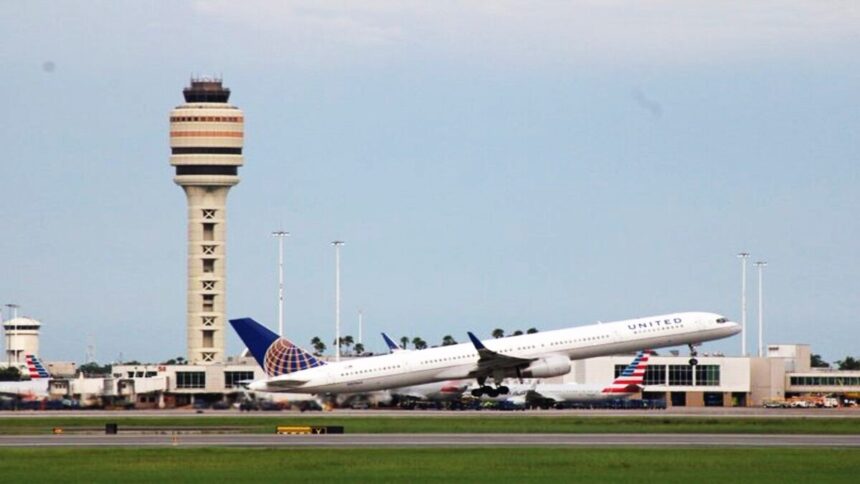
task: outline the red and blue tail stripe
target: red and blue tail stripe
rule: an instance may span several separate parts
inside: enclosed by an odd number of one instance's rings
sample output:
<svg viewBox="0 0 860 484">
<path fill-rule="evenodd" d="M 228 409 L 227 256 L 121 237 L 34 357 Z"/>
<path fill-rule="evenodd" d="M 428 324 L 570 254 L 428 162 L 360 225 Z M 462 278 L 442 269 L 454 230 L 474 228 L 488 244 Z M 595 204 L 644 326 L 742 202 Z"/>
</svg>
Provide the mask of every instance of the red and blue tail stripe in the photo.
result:
<svg viewBox="0 0 860 484">
<path fill-rule="evenodd" d="M 31 380 L 36 379 L 50 378 L 50 375 L 41 362 L 35 355 L 29 354 L 25 356 L 25 360 L 29 375 Z"/>
<path fill-rule="evenodd" d="M 638 353 L 634 359 L 611 384 L 603 389 L 601 393 L 621 393 L 626 394 L 638 392 L 643 384 L 650 351 L 644 350 Z"/>
</svg>

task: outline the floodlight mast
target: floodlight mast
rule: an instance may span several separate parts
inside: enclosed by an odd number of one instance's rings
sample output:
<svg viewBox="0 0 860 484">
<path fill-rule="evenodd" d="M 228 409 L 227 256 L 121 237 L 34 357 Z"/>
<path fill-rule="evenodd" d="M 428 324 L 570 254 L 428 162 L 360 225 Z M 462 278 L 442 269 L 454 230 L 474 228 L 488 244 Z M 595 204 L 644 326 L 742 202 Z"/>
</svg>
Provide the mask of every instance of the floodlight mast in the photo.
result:
<svg viewBox="0 0 860 484">
<path fill-rule="evenodd" d="M 762 358 L 764 354 L 763 347 L 763 270 L 767 263 L 766 261 L 759 261 L 754 264 L 758 270 L 758 356 Z"/>
<path fill-rule="evenodd" d="M 283 244 L 284 238 L 289 237 L 290 233 L 282 230 L 271 232 L 271 236 L 278 238 L 278 269 L 279 273 L 278 306 L 278 320 L 279 336 L 283 338 L 284 332 L 284 281 L 283 258 Z"/>
<path fill-rule="evenodd" d="M 736 255 L 741 259 L 742 276 L 741 277 L 741 341 L 742 347 L 741 352 L 741 356 L 747 356 L 747 349 L 746 345 L 747 339 L 746 332 L 747 310 L 746 288 L 747 276 L 746 277 L 747 260 L 750 254 L 747 252 L 741 252 Z"/>
<path fill-rule="evenodd" d="M 335 273 L 336 296 L 335 307 L 335 327 L 336 333 L 335 344 L 336 350 L 335 357 L 335 361 L 339 362 L 341 354 L 340 341 L 340 315 L 341 311 L 340 306 L 341 302 L 340 289 L 340 247 L 346 242 L 339 240 L 335 240 L 330 243 L 335 247 L 336 268 Z"/>
</svg>

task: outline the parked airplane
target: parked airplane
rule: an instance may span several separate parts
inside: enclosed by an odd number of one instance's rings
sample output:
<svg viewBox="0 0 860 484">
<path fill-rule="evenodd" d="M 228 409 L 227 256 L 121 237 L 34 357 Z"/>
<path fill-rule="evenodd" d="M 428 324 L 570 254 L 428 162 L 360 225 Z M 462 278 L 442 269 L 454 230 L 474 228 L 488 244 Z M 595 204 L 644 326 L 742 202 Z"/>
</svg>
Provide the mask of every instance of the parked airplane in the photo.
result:
<svg viewBox="0 0 860 484">
<path fill-rule="evenodd" d="M 29 380 L 6 382 L 0 382 L 0 394 L 17 396 L 23 399 L 36 399 L 47 398 L 49 394 L 48 390 L 48 386 L 50 375 L 41 362 L 36 356 L 29 354 L 25 355 L 26 371 L 30 378 Z"/>
<path fill-rule="evenodd" d="M 599 384 L 553 383 L 514 384 L 510 385 L 510 395 L 498 398 L 519 404 L 534 404 L 544 406 L 562 402 L 593 402 L 625 399 L 640 392 L 642 387 L 649 357 L 648 350 L 639 352 L 631 363 L 609 385 Z M 473 391 L 473 396 L 482 396 L 479 388 Z"/>
<path fill-rule="evenodd" d="M 402 399 L 406 398 L 425 401 L 442 402 L 456 401 L 460 399 L 469 386 L 468 380 L 446 380 L 442 381 L 391 389 L 390 393 L 397 396 Z"/>
<path fill-rule="evenodd" d="M 510 390 L 501 384 L 506 377 L 544 378 L 562 375 L 570 371 L 570 360 L 615 354 L 641 349 L 683 345 L 689 345 L 692 355 L 691 364 L 696 364 L 694 345 L 740 333 L 740 326 L 718 314 L 701 312 L 686 312 L 634 319 L 490 340 L 483 342 L 470 333 L 471 344 L 460 344 L 417 351 L 407 351 L 330 363 L 325 363 L 249 318 L 236 319 L 229 321 L 269 377 L 249 384 L 250 390 L 303 393 L 351 393 L 386 389 L 454 379 L 476 378 L 485 394 L 506 394 Z M 488 379 L 493 381 L 497 387 L 485 385 Z"/>
</svg>

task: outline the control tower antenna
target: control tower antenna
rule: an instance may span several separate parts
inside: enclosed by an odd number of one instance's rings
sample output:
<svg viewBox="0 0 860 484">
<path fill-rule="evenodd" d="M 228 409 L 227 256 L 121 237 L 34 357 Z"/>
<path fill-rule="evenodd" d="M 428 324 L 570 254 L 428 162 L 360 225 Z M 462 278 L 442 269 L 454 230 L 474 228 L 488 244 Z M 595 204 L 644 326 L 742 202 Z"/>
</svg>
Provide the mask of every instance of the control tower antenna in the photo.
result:
<svg viewBox="0 0 860 484">
<path fill-rule="evenodd" d="M 187 199 L 188 234 L 187 247 L 187 359 L 190 364 L 210 364 L 223 362 L 225 351 L 224 339 L 226 307 L 226 202 L 229 189 L 239 183 L 238 168 L 243 165 L 244 116 L 241 110 L 229 104 L 230 90 L 222 85 L 221 78 L 205 77 L 191 77 L 190 86 L 183 89 L 185 102 L 170 112 L 170 163 L 175 169 L 174 182 L 184 189 Z"/>
</svg>

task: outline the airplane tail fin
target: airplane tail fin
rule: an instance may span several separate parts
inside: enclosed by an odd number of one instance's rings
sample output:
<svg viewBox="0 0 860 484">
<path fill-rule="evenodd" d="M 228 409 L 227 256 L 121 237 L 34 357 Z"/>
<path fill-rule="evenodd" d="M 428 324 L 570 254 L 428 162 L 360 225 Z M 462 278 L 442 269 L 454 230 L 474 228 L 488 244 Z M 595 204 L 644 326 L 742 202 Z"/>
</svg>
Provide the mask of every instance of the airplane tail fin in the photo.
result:
<svg viewBox="0 0 860 484">
<path fill-rule="evenodd" d="M 26 364 L 29 374 L 31 380 L 39 379 L 50 378 L 50 373 L 46 369 L 39 358 L 31 354 L 27 354 L 25 357 Z"/>
<path fill-rule="evenodd" d="M 392 353 L 403 350 L 403 348 L 402 348 L 395 343 L 385 332 L 381 332 L 382 336 L 385 342 L 391 353 Z"/>
<path fill-rule="evenodd" d="M 279 336 L 251 318 L 230 319 L 230 323 L 258 363 L 268 376 L 277 376 L 324 365 L 325 363 L 286 339 Z"/>
<path fill-rule="evenodd" d="M 638 353 L 634 359 L 611 384 L 603 389 L 601 393 L 634 393 L 641 389 L 644 382 L 644 377 L 650 352 L 650 350 L 643 350 Z"/>
</svg>

